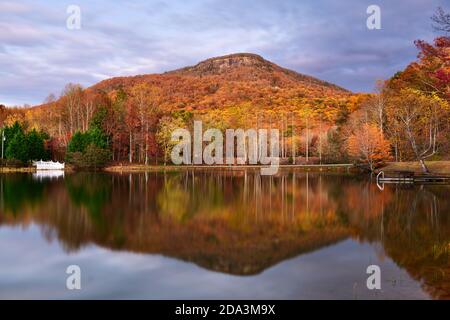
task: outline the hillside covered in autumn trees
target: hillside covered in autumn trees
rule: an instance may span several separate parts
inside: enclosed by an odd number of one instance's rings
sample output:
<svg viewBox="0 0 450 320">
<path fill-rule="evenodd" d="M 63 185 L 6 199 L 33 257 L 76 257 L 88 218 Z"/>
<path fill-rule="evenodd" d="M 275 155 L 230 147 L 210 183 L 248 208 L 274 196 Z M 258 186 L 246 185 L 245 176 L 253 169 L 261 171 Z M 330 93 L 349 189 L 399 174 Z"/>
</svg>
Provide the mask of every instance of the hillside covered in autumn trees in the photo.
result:
<svg viewBox="0 0 450 320">
<path fill-rule="evenodd" d="M 443 36 L 435 39 L 433 44 L 417 41 L 418 59 L 391 78 L 376 84 L 377 92 L 373 94 L 355 94 L 333 84 L 283 68 L 254 54 L 242 53 L 208 59 L 194 66 L 159 74 L 140 75 L 107 79 L 86 89 L 77 84 L 67 84 L 60 96 L 50 95 L 42 105 L 26 108 L 1 108 L 0 121 L 2 126 L 11 127 L 17 122 L 27 131 L 45 133 L 45 146 L 51 158 L 59 160 L 66 159 L 81 163 L 87 159 L 96 165 L 106 161 L 154 164 L 168 161 L 167 155 L 170 150 L 170 132 L 179 127 L 192 129 L 193 120 L 202 120 L 204 129 L 215 127 L 223 130 L 230 128 L 276 128 L 280 130 L 280 147 L 282 163 L 334 163 L 354 161 L 367 163 L 371 170 L 387 160 L 419 160 L 426 172 L 425 159 L 448 159 L 450 150 L 450 88 L 450 37 Z M 102 159 L 94 158 L 101 153 Z"/>
</svg>

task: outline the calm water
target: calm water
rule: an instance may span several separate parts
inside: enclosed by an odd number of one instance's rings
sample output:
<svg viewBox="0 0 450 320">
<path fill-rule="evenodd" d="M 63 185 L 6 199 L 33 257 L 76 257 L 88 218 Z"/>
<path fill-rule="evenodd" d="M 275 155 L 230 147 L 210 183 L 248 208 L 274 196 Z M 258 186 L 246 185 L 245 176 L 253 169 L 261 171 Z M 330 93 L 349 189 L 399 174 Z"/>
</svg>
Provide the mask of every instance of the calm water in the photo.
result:
<svg viewBox="0 0 450 320">
<path fill-rule="evenodd" d="M 324 174 L 309 174 L 286 171 L 275 177 L 261 177 L 258 172 L 246 171 L 225 172 L 187 171 L 178 173 L 118 174 L 90 174 L 82 173 L 49 177 L 28 174 L 0 175 L 0 298 L 148 298 L 165 299 L 188 298 L 324 299 L 328 298 L 351 299 L 450 298 L 450 186 L 387 186 L 382 192 L 366 177 Z M 82 274 L 82 290 L 66 290 L 66 267 L 74 264 L 80 266 Z M 380 265 L 382 290 L 369 291 L 366 286 L 366 268 L 373 264 Z"/>
</svg>

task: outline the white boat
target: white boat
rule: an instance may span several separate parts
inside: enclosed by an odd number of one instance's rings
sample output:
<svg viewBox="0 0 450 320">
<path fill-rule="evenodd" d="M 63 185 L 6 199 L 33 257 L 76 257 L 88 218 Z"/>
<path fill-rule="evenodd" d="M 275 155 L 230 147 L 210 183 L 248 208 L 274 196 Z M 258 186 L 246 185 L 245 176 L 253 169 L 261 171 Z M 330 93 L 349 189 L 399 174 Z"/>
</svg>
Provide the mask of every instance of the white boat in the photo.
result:
<svg viewBox="0 0 450 320">
<path fill-rule="evenodd" d="M 36 170 L 64 170 L 65 166 L 65 164 L 64 163 L 49 161 L 45 161 L 39 160 L 41 161 L 35 161 L 34 160 L 33 165 L 36 166 Z"/>
</svg>

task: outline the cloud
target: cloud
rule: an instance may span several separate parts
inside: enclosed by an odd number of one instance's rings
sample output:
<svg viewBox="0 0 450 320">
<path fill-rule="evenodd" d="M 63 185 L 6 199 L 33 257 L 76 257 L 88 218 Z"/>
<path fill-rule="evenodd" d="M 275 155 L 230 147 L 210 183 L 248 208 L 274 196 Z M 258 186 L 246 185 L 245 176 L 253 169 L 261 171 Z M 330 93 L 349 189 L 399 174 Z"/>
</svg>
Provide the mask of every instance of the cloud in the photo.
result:
<svg viewBox="0 0 450 320">
<path fill-rule="evenodd" d="M 206 58 L 236 52 L 254 52 L 280 65 L 333 82 L 354 91 L 372 91 L 376 79 L 388 77 L 411 62 L 417 54 L 412 42 L 419 37 L 430 41 L 436 35 L 432 33 L 429 18 L 437 6 L 443 6 L 443 0 L 420 0 L 378 1 L 382 11 L 382 30 L 369 31 L 366 27 L 366 7 L 372 4 L 371 0 L 350 0 L 343 3 L 330 0 L 319 0 L 312 2 L 263 0 L 259 1 L 229 0 L 225 3 L 218 0 L 170 1 L 141 1 L 113 2 L 104 0 L 94 1 L 76 1 L 81 8 L 82 30 L 70 30 L 66 29 L 67 7 L 73 2 L 52 0 L 44 1 L 2 1 L 0 8 L 0 102 L 9 104 L 40 103 L 50 93 L 59 93 L 67 82 L 76 82 L 89 86 L 107 77 L 162 72 L 196 63 Z"/>
</svg>

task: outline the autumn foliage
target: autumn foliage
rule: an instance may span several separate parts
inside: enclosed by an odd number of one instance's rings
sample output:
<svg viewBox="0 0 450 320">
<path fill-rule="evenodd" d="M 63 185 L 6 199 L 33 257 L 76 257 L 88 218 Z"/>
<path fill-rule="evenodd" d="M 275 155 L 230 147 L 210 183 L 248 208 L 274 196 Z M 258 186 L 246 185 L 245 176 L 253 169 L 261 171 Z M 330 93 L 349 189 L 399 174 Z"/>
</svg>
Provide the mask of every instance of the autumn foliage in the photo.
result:
<svg viewBox="0 0 450 320">
<path fill-rule="evenodd" d="M 371 171 L 391 158 L 390 153 L 390 143 L 384 138 L 383 134 L 377 126 L 373 124 L 366 124 L 354 131 L 356 132 L 348 138 L 348 150 L 350 155 L 354 158 L 368 164 Z"/>
<path fill-rule="evenodd" d="M 343 121 L 356 109 L 365 95 L 355 95 L 335 85 L 278 66 L 254 54 L 237 54 L 205 60 L 194 66 L 161 74 L 143 75 L 108 79 L 86 89 L 76 84 L 68 84 L 58 99 L 51 95 L 43 105 L 8 113 L 6 121 L 18 120 L 30 128 L 47 131 L 52 139 L 54 157 L 64 158 L 64 153 L 71 138 L 78 132 L 83 133 L 89 130 L 90 124 L 95 118 L 102 118 L 98 125 L 107 136 L 113 162 L 129 162 L 149 164 L 159 163 L 167 159 L 169 130 L 175 126 L 192 127 L 193 120 L 203 120 L 206 126 L 223 129 L 230 128 L 279 128 L 282 133 L 282 156 L 286 158 L 306 155 L 327 158 L 327 132 L 336 130 L 335 124 Z"/>
<path fill-rule="evenodd" d="M 377 83 L 375 94 L 354 94 L 333 84 L 283 68 L 254 54 L 236 54 L 208 59 L 194 66 L 164 73 L 107 79 L 85 89 L 76 84 L 68 84 L 58 98 L 51 94 L 42 105 L 29 108 L 0 108 L 0 119 L 4 125 L 11 125 L 17 121 L 27 130 L 45 131 L 50 138 L 46 143 L 55 159 L 64 159 L 69 142 L 76 132 L 86 133 L 94 120 L 106 138 L 112 161 L 149 164 L 166 163 L 170 145 L 170 129 L 181 126 L 191 131 L 193 120 L 202 120 L 206 128 L 280 129 L 281 163 L 329 163 L 348 162 L 351 158 L 367 163 L 372 169 L 392 156 L 395 161 L 419 160 L 426 173 L 425 158 L 448 158 L 450 154 L 450 100 L 449 77 L 450 37 L 436 38 L 433 44 L 422 41 L 414 42 L 419 50 L 418 59 L 386 81 Z"/>
</svg>

